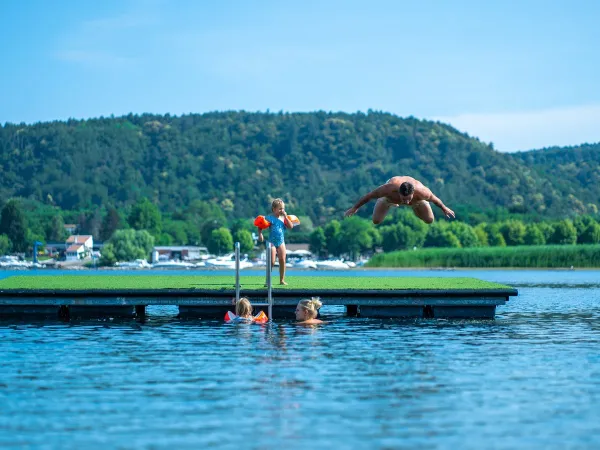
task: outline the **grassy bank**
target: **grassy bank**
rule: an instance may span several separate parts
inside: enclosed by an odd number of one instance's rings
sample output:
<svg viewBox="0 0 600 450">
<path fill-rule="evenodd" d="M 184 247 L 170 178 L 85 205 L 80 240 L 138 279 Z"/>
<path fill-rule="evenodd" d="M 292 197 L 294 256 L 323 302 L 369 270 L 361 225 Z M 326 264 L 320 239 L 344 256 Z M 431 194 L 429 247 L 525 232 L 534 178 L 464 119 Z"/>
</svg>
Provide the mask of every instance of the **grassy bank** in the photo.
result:
<svg viewBox="0 0 600 450">
<path fill-rule="evenodd" d="M 0 281 L 0 291 L 15 290 L 91 290 L 184 289 L 199 289 L 230 290 L 234 289 L 234 276 L 175 276 L 133 275 L 129 276 L 89 275 L 63 275 L 41 276 L 12 276 Z M 319 290 L 359 290 L 374 289 L 378 290 L 427 289 L 440 289 L 444 290 L 461 289 L 505 289 L 510 287 L 501 284 L 470 278 L 377 277 L 317 277 L 304 276 L 300 277 L 289 277 L 287 286 L 273 285 L 274 291 L 288 289 Z M 246 276 L 242 275 L 240 282 L 243 290 L 264 290 L 264 276 Z"/>
<path fill-rule="evenodd" d="M 439 248 L 401 251 L 379 254 L 374 256 L 368 263 L 367 267 L 454 267 L 477 268 L 515 267 L 524 268 L 568 268 L 572 266 L 578 268 L 600 268 L 600 245 L 549 245 L 544 246 L 489 247 L 455 249 L 457 248 Z"/>
</svg>

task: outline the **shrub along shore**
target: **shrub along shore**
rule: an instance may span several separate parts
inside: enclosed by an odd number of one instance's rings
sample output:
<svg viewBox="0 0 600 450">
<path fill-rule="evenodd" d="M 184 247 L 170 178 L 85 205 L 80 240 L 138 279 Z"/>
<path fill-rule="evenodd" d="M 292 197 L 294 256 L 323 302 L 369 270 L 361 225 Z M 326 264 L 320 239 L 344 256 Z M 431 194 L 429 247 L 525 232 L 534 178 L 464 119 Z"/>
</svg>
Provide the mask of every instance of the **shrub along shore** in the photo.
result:
<svg viewBox="0 0 600 450">
<path fill-rule="evenodd" d="M 400 251 L 377 254 L 367 263 L 367 267 L 448 267 L 483 268 L 600 268 L 600 245 L 547 245 L 543 246 L 488 247 L 470 248 L 436 248 Z"/>
</svg>

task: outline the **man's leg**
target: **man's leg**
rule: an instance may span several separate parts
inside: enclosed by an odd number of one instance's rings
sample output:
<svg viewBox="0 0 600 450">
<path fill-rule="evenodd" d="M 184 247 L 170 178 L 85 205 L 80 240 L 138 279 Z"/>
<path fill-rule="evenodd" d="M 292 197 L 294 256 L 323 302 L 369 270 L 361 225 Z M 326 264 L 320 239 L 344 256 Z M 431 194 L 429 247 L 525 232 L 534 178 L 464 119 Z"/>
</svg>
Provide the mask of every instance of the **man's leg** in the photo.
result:
<svg viewBox="0 0 600 450">
<path fill-rule="evenodd" d="M 391 206 L 387 200 L 383 197 L 378 199 L 375 205 L 373 212 L 372 221 L 375 225 L 379 224 L 383 221 L 387 214 Z"/>
<path fill-rule="evenodd" d="M 423 201 L 413 206 L 413 210 L 416 216 L 426 223 L 431 224 L 434 220 L 434 215 L 432 209 L 428 201 Z"/>
</svg>

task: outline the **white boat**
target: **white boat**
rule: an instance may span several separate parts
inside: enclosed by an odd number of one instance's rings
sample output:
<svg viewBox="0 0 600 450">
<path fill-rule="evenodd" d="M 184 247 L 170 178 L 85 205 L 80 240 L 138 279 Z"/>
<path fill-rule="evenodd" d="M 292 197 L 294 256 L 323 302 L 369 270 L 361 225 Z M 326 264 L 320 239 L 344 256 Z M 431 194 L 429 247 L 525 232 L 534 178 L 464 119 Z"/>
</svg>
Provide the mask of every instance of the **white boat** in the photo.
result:
<svg viewBox="0 0 600 450">
<path fill-rule="evenodd" d="M 161 261 L 153 264 L 152 267 L 155 269 L 187 269 L 195 267 L 195 264 L 181 261 Z"/>
<path fill-rule="evenodd" d="M 211 258 L 204 261 L 206 267 L 218 268 L 227 269 L 235 269 L 235 254 L 231 253 L 232 254 L 225 255 L 221 257 Z M 246 269 L 244 268 L 254 267 L 253 263 L 249 261 L 247 257 L 240 260 L 240 269 Z"/>
<path fill-rule="evenodd" d="M 296 268 L 307 269 L 317 269 L 317 263 L 314 261 L 309 259 L 305 259 L 294 263 L 294 267 Z"/>
<path fill-rule="evenodd" d="M 341 260 L 325 260 L 323 261 L 317 261 L 316 264 L 318 269 L 339 270 L 344 270 L 349 269 L 349 266 Z"/>
<path fill-rule="evenodd" d="M 144 259 L 136 259 L 135 261 L 121 262 L 117 262 L 115 265 L 116 267 L 129 269 L 146 268 L 150 268 L 153 266 Z"/>
<path fill-rule="evenodd" d="M 34 263 L 27 261 L 20 261 L 17 257 L 8 255 L 0 257 L 0 268 L 11 269 L 23 269 L 32 268 L 34 265 Z"/>
</svg>

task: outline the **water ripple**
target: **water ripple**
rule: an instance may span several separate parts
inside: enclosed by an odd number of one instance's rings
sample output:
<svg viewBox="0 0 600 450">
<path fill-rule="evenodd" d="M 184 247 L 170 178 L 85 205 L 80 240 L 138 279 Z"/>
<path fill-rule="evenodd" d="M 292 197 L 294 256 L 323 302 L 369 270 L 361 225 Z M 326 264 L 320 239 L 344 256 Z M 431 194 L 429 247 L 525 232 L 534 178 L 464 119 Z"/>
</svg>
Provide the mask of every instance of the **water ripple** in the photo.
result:
<svg viewBox="0 0 600 450">
<path fill-rule="evenodd" d="M 505 306 L 499 307 L 496 320 L 380 320 L 343 317 L 339 308 L 324 308 L 323 317 L 331 321 L 324 326 L 302 327 L 286 321 L 263 325 L 226 325 L 219 321 L 178 320 L 176 307 L 149 308 L 147 322 L 90 320 L 75 322 L 12 323 L 0 321 L 0 352 L 2 364 L 0 375 L 0 446 L 47 448 L 199 448 L 204 446 L 266 448 L 303 448 L 307 447 L 378 448 L 450 447 L 473 448 L 533 448 L 596 447 L 600 440 L 600 408 L 600 330 L 599 289 L 526 287 Z"/>
</svg>

